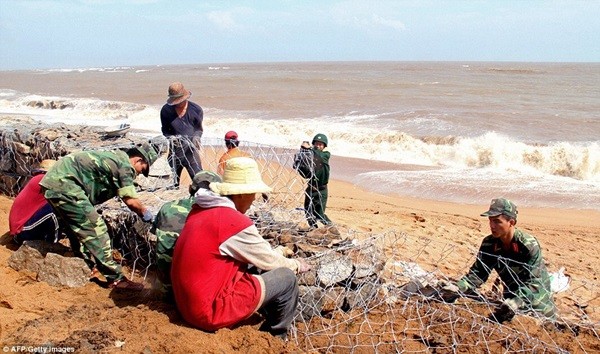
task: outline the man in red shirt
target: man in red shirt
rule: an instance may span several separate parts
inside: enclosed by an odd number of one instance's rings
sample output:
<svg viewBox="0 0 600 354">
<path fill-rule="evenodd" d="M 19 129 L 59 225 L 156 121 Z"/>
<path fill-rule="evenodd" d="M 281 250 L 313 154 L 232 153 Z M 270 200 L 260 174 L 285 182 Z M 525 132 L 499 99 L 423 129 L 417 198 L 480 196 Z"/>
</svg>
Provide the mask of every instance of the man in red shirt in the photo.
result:
<svg viewBox="0 0 600 354">
<path fill-rule="evenodd" d="M 51 207 L 46 200 L 41 190 L 39 183 L 46 173 L 54 164 L 56 160 L 42 160 L 37 168 L 32 171 L 33 176 L 17 196 L 12 205 L 9 215 L 9 221 L 10 233 L 16 243 L 21 244 L 27 240 L 34 240 L 38 239 L 50 242 L 56 242 L 59 238 L 60 232 L 58 220 Z"/>
<path fill-rule="evenodd" d="M 272 190 L 263 182 L 256 161 L 247 157 L 238 157 L 227 160 L 222 182 L 209 183 L 210 190 L 200 189 L 195 195 L 195 203 L 176 244 L 172 260 L 171 277 L 176 304 L 183 318 L 192 325 L 205 331 L 215 331 L 221 328 L 231 328 L 258 311 L 266 318 L 260 329 L 280 338 L 285 338 L 293 320 L 299 298 L 299 290 L 295 274 L 310 270 L 310 266 L 301 258 L 288 259 L 277 249 L 272 249 L 269 243 L 262 238 L 252 220 L 244 214 L 250 207 L 258 193 L 265 193 Z M 259 275 L 250 273 L 248 268 L 249 264 L 264 272 Z"/>
</svg>

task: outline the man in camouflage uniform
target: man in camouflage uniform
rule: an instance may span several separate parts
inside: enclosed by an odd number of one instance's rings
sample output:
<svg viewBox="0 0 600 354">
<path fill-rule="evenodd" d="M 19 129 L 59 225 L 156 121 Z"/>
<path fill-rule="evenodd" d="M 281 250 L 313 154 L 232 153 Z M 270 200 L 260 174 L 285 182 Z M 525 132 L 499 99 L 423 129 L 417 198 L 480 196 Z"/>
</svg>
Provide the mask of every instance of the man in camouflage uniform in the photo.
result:
<svg viewBox="0 0 600 354">
<path fill-rule="evenodd" d="M 488 279 L 492 269 L 496 270 L 503 283 L 503 303 L 489 318 L 499 322 L 510 321 L 517 311 L 530 312 L 535 312 L 551 320 L 556 319 L 556 310 L 550 286 L 550 278 L 545 266 L 540 246 L 536 238 L 516 228 L 517 216 L 517 207 L 509 200 L 504 198 L 492 199 L 489 210 L 480 215 L 488 217 L 491 231 L 491 235 L 484 238 L 478 252 L 477 259 L 467 274 L 458 281 L 456 285 L 451 284 L 445 288 L 454 294 L 465 293 L 472 293 Z M 456 299 L 456 295 L 450 295 L 449 299 Z"/>
<path fill-rule="evenodd" d="M 40 183 L 45 197 L 62 223 L 71 243 L 73 251 L 84 259 L 91 269 L 96 270 L 106 278 L 109 287 L 136 290 L 143 290 L 143 284 L 128 280 L 122 272 L 121 266 L 113 259 L 111 243 L 106 224 L 94 207 L 116 196 L 120 197 L 126 205 L 146 222 L 151 222 L 153 218 L 152 212 L 143 205 L 137 197 L 134 180 L 140 172 L 148 176 L 149 168 L 157 159 L 157 153 L 150 144 L 144 143 L 125 152 L 119 150 L 111 151 L 83 151 L 70 154 L 60 159 L 47 173 Z"/>
<path fill-rule="evenodd" d="M 156 253 L 157 259 L 158 278 L 162 284 L 161 290 L 169 300 L 172 298 L 172 289 L 170 277 L 170 273 L 173 251 L 178 237 L 184 225 L 188 215 L 194 203 L 194 196 L 199 189 L 208 189 L 210 182 L 222 182 L 220 176 L 213 172 L 204 170 L 195 175 L 189 188 L 190 197 L 165 203 L 161 208 L 157 214 L 153 231 L 157 237 Z"/>
<path fill-rule="evenodd" d="M 325 225 L 329 225 L 332 223 L 325 213 L 328 196 L 328 183 L 330 172 L 329 160 L 331 155 L 329 151 L 324 151 L 328 144 L 328 140 L 325 134 L 316 134 L 312 141 L 312 148 L 307 140 L 302 144 L 299 152 L 295 155 L 293 167 L 304 178 L 308 179 L 307 187 L 305 191 L 304 209 L 308 223 L 311 228 L 316 228 L 318 220 Z"/>
</svg>

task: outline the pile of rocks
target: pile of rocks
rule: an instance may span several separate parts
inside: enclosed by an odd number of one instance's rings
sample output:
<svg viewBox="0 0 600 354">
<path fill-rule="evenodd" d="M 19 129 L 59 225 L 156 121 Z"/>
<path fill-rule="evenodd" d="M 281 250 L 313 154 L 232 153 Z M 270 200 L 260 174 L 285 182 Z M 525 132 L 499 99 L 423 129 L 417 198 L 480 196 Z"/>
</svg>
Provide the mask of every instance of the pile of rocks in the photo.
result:
<svg viewBox="0 0 600 354">
<path fill-rule="evenodd" d="M 116 139 L 107 138 L 104 130 L 98 127 L 78 126 L 68 126 L 64 124 L 45 124 L 28 121 L 22 121 L 4 126 L 0 129 L 0 193 L 10 196 L 16 196 L 29 179 L 32 170 L 43 159 L 57 159 L 72 152 L 91 149 L 114 148 L 127 149 L 148 139 L 140 137 L 135 138 L 123 137 Z"/>
<path fill-rule="evenodd" d="M 381 302 L 384 296 L 382 271 L 386 264 L 385 256 L 374 242 L 352 242 L 349 236 L 332 227 L 311 230 L 302 226 L 298 220 L 292 220 L 274 212 L 273 206 L 267 202 L 253 212 L 252 217 L 262 235 L 274 246 L 282 245 L 292 249 L 298 255 L 307 259 L 313 266 L 313 270 L 302 275 L 299 280 L 301 295 L 300 308 L 303 319 L 308 319 L 315 316 L 327 316 L 336 310 L 348 311 L 355 308 L 367 308 Z M 0 154 L 2 158 L 0 165 L 0 192 L 10 196 L 15 196 L 27 180 L 31 171 L 39 161 L 50 158 L 55 159 L 75 151 L 91 149 L 129 148 L 145 139 L 122 137 L 107 139 L 103 129 L 79 126 L 67 126 L 63 124 L 44 125 L 38 124 L 21 124 L 13 128 L 0 129 Z M 115 248 L 124 262 L 137 269 L 143 267 L 149 270 L 154 263 L 155 253 L 155 237 L 150 232 L 150 226 L 142 222 L 138 216 L 129 211 L 120 200 L 113 199 L 98 207 L 99 211 L 106 222 Z M 187 197 L 187 191 L 162 188 L 159 178 L 139 176 L 137 182 L 141 201 L 156 213 L 164 201 Z M 37 260 L 32 267 L 38 270 L 38 278 L 42 280 L 44 272 L 39 270 L 47 262 L 57 265 L 71 267 L 61 259 L 48 259 L 48 255 L 32 251 L 30 246 L 23 246 L 12 263 L 15 269 L 24 269 L 16 259 L 32 258 Z M 81 262 L 74 268 L 80 281 L 88 276 L 80 271 L 86 267 Z M 65 286 L 65 282 L 50 282 Z"/>
</svg>

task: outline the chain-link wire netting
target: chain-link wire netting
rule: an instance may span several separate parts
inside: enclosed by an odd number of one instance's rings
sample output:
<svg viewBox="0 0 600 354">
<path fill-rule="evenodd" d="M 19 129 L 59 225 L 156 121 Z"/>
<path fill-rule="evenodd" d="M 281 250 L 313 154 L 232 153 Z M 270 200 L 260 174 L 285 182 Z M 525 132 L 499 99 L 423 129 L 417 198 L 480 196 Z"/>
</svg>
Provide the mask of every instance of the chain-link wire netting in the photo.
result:
<svg viewBox="0 0 600 354">
<path fill-rule="evenodd" d="M 274 189 L 266 198 L 258 198 L 249 212 L 263 236 L 274 245 L 287 245 L 314 265 L 313 270 L 299 277 L 301 297 L 291 337 L 305 351 L 359 353 L 365 352 L 463 353 L 494 352 L 553 353 L 580 352 L 587 353 L 600 352 L 599 311 L 589 304 L 599 296 L 599 285 L 584 279 L 572 279 L 569 287 L 555 296 L 570 299 L 558 305 L 558 321 L 547 321 L 533 312 L 526 316 L 518 315 L 509 323 L 499 324 L 489 319 L 489 315 L 500 305 L 501 293 L 493 276 L 476 295 L 460 296 L 455 303 L 443 303 L 438 295 L 440 280 L 450 281 L 465 273 L 475 258 L 476 250 L 468 249 L 471 259 L 464 259 L 463 245 L 415 236 L 396 230 L 375 234 L 332 227 L 313 230 L 307 227 L 303 206 L 306 181 L 292 169 L 294 156 L 297 151 L 241 141 L 240 147 L 257 161 L 265 182 Z M 99 207 L 109 227 L 115 249 L 133 277 L 148 277 L 153 271 L 155 263 L 155 240 L 147 225 L 115 198 Z M 172 139 L 158 137 L 150 140 L 159 152 L 159 160 L 151 167 L 149 177 L 140 176 L 137 181 L 140 199 L 156 213 L 165 202 L 190 196 L 186 187 L 191 179 L 182 176 L 179 188 L 173 188 L 176 180 L 168 160 L 169 152 L 174 148 Z M 45 150 L 26 144 L 9 140 L 10 135 L 4 134 L 2 138 L 2 165 L 33 167 L 37 161 L 47 158 L 57 158 L 71 152 L 56 141 Z M 199 161 L 204 169 L 216 171 L 219 158 L 226 150 L 222 139 L 204 139 L 196 145 Z M 140 141 L 136 140 L 120 143 L 118 139 L 100 147 L 97 143 L 78 143 L 78 149 L 129 148 Z M 461 264 L 462 274 L 444 274 L 445 264 Z M 14 175 L 27 176 L 27 168 Z M 191 161 L 181 161 L 184 166 Z M 49 145 L 41 139 L 43 146 Z"/>
</svg>

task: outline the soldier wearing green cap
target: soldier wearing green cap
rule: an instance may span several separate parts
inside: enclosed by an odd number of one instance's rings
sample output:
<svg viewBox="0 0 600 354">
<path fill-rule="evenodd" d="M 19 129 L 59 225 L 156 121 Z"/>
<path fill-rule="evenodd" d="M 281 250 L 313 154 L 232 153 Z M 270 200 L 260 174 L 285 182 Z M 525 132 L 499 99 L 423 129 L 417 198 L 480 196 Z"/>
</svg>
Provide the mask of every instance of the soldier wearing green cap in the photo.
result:
<svg viewBox="0 0 600 354">
<path fill-rule="evenodd" d="M 147 177 L 150 167 L 157 159 L 157 153 L 150 144 L 145 143 L 131 148 L 126 152 L 118 150 L 112 151 L 80 151 L 65 156 L 59 160 L 40 182 L 45 197 L 62 223 L 71 243 L 74 252 L 83 258 L 91 269 L 96 270 L 106 278 L 109 287 L 136 290 L 143 290 L 143 284 L 128 280 L 122 272 L 121 266 L 113 259 L 111 244 L 106 224 L 94 207 L 116 196 L 120 197 L 126 205 L 146 222 L 151 222 L 153 218 L 152 212 L 141 203 L 137 196 L 133 180 L 142 172 Z"/>
<path fill-rule="evenodd" d="M 329 160 L 331 155 L 329 151 L 324 151 L 328 144 L 328 139 L 326 135 L 320 133 L 315 135 L 312 141 L 312 146 L 306 141 L 302 143 L 300 151 L 295 156 L 293 166 L 303 178 L 308 179 L 307 187 L 305 191 L 304 209 L 308 223 L 311 228 L 315 228 L 318 226 L 317 222 L 319 221 L 325 225 L 331 225 L 332 223 L 325 213 L 328 196 L 328 183 L 330 172 Z"/>
<path fill-rule="evenodd" d="M 160 282 L 160 289 L 164 294 L 167 299 L 172 299 L 172 287 L 170 277 L 170 271 L 173 253 L 176 242 L 184 225 L 188 215 L 194 203 L 194 195 L 201 189 L 208 190 L 210 182 L 222 182 L 220 176 L 213 172 L 205 170 L 195 174 L 189 188 L 190 196 L 182 199 L 165 203 L 160 209 L 156 216 L 153 232 L 157 235 L 156 258 L 158 273 L 158 278 Z"/>
<path fill-rule="evenodd" d="M 489 210 L 480 215 L 489 218 L 491 234 L 484 238 L 478 252 L 476 260 L 467 274 L 460 279 L 456 284 L 447 284 L 445 288 L 446 292 L 445 300 L 453 301 L 462 293 L 467 294 L 472 293 L 488 279 L 492 269 L 496 270 L 503 284 L 503 302 L 489 318 L 499 322 L 509 321 L 518 312 L 530 313 L 534 312 L 548 319 L 554 320 L 556 316 L 556 309 L 552 296 L 550 285 L 550 278 L 545 266 L 540 245 L 536 238 L 516 228 L 518 210 L 516 205 L 506 198 L 498 198 L 492 200 Z"/>
</svg>

